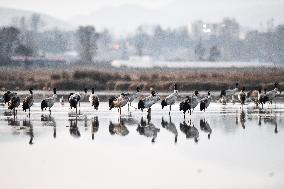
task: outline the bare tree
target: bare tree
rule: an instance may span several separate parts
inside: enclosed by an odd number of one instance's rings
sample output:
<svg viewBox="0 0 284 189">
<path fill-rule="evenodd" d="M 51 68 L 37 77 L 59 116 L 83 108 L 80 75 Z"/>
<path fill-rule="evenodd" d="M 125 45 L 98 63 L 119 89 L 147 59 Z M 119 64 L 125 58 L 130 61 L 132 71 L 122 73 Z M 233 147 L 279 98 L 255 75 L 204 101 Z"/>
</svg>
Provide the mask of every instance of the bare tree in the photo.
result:
<svg viewBox="0 0 284 189">
<path fill-rule="evenodd" d="M 20 33 L 18 29 L 14 27 L 4 27 L 0 29 L 0 59 L 2 64 L 5 64 L 9 62 L 14 51 L 18 37 L 19 33 Z"/>
<path fill-rule="evenodd" d="M 98 34 L 96 32 L 95 28 L 92 26 L 84 26 L 86 27 L 80 26 L 77 31 L 76 34 L 78 41 L 78 52 L 82 61 L 85 63 L 92 63 L 93 61 L 93 59 L 96 54 L 97 49 L 97 45 L 96 43 L 98 38 Z"/>
</svg>

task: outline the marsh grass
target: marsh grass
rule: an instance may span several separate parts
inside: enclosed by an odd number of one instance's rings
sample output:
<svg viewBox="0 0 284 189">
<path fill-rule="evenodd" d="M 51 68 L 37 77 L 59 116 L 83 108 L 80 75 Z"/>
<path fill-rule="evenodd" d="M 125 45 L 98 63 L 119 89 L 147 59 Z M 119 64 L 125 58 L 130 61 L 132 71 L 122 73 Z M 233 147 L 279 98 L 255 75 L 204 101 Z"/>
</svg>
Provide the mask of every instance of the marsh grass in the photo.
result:
<svg viewBox="0 0 284 189">
<path fill-rule="evenodd" d="M 55 87 L 61 90 L 81 90 L 85 87 L 89 88 L 94 87 L 98 90 L 134 90 L 138 85 L 145 90 L 147 90 L 152 87 L 160 91 L 165 91 L 172 90 L 173 83 L 177 83 L 180 90 L 186 91 L 193 90 L 220 90 L 234 87 L 235 83 L 239 82 L 241 86 L 246 86 L 247 89 L 266 88 L 273 88 L 273 83 L 278 82 L 284 84 L 284 68 L 246 69 L 239 68 L 229 69 L 197 69 L 159 71 L 151 70 L 118 70 L 96 69 L 92 67 L 84 68 L 58 69 L 56 70 L 48 69 L 21 70 L 14 68 L 1 68 L 0 70 L 0 87 L 4 90 L 24 90 L 31 88 L 42 90 L 49 89 Z"/>
</svg>

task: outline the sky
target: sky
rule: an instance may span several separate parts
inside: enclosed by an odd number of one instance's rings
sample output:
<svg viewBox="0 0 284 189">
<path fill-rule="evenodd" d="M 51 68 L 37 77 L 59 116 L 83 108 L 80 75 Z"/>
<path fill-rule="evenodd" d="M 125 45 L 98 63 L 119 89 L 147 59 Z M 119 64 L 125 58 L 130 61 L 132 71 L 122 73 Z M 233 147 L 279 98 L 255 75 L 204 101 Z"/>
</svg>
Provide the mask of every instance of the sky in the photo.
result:
<svg viewBox="0 0 284 189">
<path fill-rule="evenodd" d="M 284 24 L 284 0 L 0 0 L 0 7 L 28 10 L 46 14 L 62 20 L 76 27 L 80 25 L 93 25 L 100 29 L 107 28 L 119 34 L 131 31 L 139 25 L 154 25 L 159 24 L 164 27 L 174 27 L 187 26 L 191 23 L 197 20 L 202 20 L 206 22 L 221 22 L 224 17 L 235 18 L 244 28 L 260 29 L 266 25 L 267 21 L 273 19 L 275 25 Z"/>
<path fill-rule="evenodd" d="M 59 18 L 63 20 L 67 20 L 77 15 L 82 14 L 90 14 L 90 13 L 106 6 L 118 6 L 126 4 L 131 4 L 153 9 L 161 7 L 174 0 L 0 0 L 0 6 L 3 7 L 21 9 L 41 12 Z"/>
</svg>

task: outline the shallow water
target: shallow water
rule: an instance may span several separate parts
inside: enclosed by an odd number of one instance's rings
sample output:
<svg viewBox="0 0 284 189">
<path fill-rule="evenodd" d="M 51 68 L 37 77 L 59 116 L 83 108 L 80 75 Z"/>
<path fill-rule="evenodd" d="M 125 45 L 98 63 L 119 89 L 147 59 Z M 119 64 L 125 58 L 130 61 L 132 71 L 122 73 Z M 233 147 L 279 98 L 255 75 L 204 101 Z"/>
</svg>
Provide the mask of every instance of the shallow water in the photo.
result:
<svg viewBox="0 0 284 189">
<path fill-rule="evenodd" d="M 224 105 L 212 103 L 205 113 L 197 110 L 190 115 L 186 115 L 185 122 L 182 113 L 178 111 L 178 105 L 174 106 L 170 117 L 167 109 L 161 110 L 160 104 L 153 105 L 151 118 L 147 118 L 147 113 L 130 108 L 131 114 L 124 107 L 121 118 L 116 110 L 109 111 L 106 102 L 102 102 L 98 111 L 93 110 L 88 103 L 81 103 L 80 114 L 76 117 L 66 103 L 64 107 L 58 103 L 53 107 L 51 117 L 48 112 L 41 112 L 39 103 L 33 104 L 30 119 L 25 112 L 18 110 L 18 115 L 15 119 L 10 115 L 5 106 L 0 106 L 0 178 L 1 188 L 30 188 L 34 189 L 59 188 L 191 188 L 284 188 L 284 147 L 284 104 L 265 106 L 264 110 L 255 109 L 253 104 L 245 106 L 243 112 L 238 104 L 233 104 Z"/>
</svg>

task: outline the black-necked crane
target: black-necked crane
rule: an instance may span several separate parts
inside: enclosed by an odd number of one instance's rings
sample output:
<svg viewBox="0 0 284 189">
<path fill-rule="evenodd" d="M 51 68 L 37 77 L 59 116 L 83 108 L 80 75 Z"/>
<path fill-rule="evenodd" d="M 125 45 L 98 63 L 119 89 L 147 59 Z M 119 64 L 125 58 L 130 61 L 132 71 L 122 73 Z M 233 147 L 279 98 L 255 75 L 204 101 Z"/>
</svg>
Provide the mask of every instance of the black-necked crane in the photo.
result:
<svg viewBox="0 0 284 189">
<path fill-rule="evenodd" d="M 99 104 L 99 98 L 94 92 L 94 88 L 92 88 L 92 93 L 89 97 L 89 101 L 91 104 L 91 106 L 93 106 L 95 110 L 98 110 Z"/>
<path fill-rule="evenodd" d="M 187 96 L 185 100 L 183 100 L 180 104 L 180 111 L 183 111 L 184 115 L 184 119 L 185 117 L 185 115 L 186 111 L 189 111 L 191 116 L 191 114 L 195 107 L 196 108 L 200 101 L 199 92 L 197 91 L 195 91 L 193 95 L 191 97 Z"/>
<path fill-rule="evenodd" d="M 24 98 L 22 108 L 23 106 L 23 111 L 27 112 L 25 111 L 28 109 L 29 111 L 29 117 L 30 115 L 30 109 L 33 104 L 34 101 L 33 96 L 33 89 L 29 89 L 30 95 Z"/>
<path fill-rule="evenodd" d="M 152 113 L 151 112 L 151 108 L 154 104 L 160 100 L 160 97 L 157 92 L 152 89 L 150 90 L 151 92 L 152 93 L 148 96 L 140 100 L 139 99 L 138 106 L 138 110 L 139 108 L 142 112 L 144 109 L 148 109 L 148 114 Z"/>
<path fill-rule="evenodd" d="M 71 110 L 73 108 L 75 108 L 76 109 L 76 113 L 77 115 L 77 108 L 80 101 L 81 97 L 79 93 L 70 93 L 68 98 Z"/>
<path fill-rule="evenodd" d="M 3 98 L 4 104 L 9 103 L 12 98 L 12 97 L 17 96 L 17 93 L 9 91 L 8 90 L 5 94 L 4 92 Z"/>
<path fill-rule="evenodd" d="M 162 109 L 166 106 L 168 106 L 169 104 L 170 108 L 169 115 L 171 111 L 171 106 L 174 105 L 177 100 L 178 94 L 177 84 L 174 84 L 174 89 L 173 93 L 168 96 L 163 100 L 161 102 Z"/>
<path fill-rule="evenodd" d="M 234 104 L 235 100 L 235 96 L 239 90 L 239 83 L 236 83 L 235 86 L 235 88 L 233 89 L 222 90 L 220 95 L 221 99 L 220 97 L 220 101 L 222 104 L 226 104 L 227 102 L 227 97 L 230 96 L 231 98 L 231 100 Z"/>
<path fill-rule="evenodd" d="M 129 112 L 129 107 L 132 106 L 132 102 L 136 99 L 140 97 L 140 89 L 141 91 L 140 87 L 137 87 L 135 92 L 133 93 L 125 93 L 128 98 L 128 110 Z"/>
<path fill-rule="evenodd" d="M 109 100 L 109 110 L 111 110 L 113 108 L 118 108 L 118 110 L 121 116 L 121 108 L 125 106 L 128 102 L 128 98 L 127 95 L 126 95 L 123 93 L 119 94 L 121 95 L 115 97 L 111 97 Z"/>
<path fill-rule="evenodd" d="M 14 94 L 8 103 L 8 109 L 13 110 L 13 113 L 15 117 L 17 113 L 17 112 L 16 108 L 20 106 L 20 98 L 17 94 L 16 92 L 15 95 Z"/>
<path fill-rule="evenodd" d="M 49 108 L 50 115 L 51 113 L 51 106 L 52 108 L 55 103 L 57 98 L 56 89 L 55 87 L 53 90 L 53 95 L 50 97 L 43 99 L 41 103 L 41 107 L 42 111 L 45 110 L 47 109 L 45 108 Z"/>
<path fill-rule="evenodd" d="M 239 91 L 238 98 L 240 102 L 242 107 L 241 107 L 243 110 L 243 105 L 245 104 L 246 98 L 245 88 L 244 86 L 240 92 Z"/>
<path fill-rule="evenodd" d="M 208 108 L 211 101 L 211 95 L 209 90 L 208 92 L 208 96 L 205 97 L 200 100 L 200 111 L 204 111 L 204 113 L 207 108 Z"/>
</svg>

